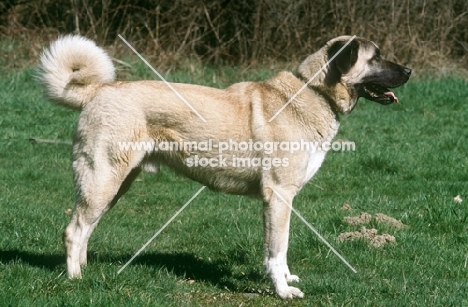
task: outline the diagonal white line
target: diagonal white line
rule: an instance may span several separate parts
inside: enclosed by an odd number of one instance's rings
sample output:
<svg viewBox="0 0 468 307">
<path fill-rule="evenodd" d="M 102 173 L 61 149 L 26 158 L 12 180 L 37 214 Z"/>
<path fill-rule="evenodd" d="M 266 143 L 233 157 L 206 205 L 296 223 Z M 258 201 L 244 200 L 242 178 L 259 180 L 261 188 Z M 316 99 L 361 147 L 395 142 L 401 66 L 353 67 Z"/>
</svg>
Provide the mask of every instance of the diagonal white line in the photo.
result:
<svg viewBox="0 0 468 307">
<path fill-rule="evenodd" d="M 158 230 L 140 249 L 135 254 L 125 265 L 121 267 L 117 273 L 118 274 L 120 274 L 137 256 L 155 239 L 172 221 L 190 204 L 202 191 L 202 190 L 206 188 L 206 186 L 203 186 L 203 187 L 199 189 L 195 195 L 182 207 Z"/>
<path fill-rule="evenodd" d="M 357 36 L 353 35 L 346 44 L 323 65 L 320 70 L 311 77 L 289 100 L 286 104 L 281 107 L 268 121 L 269 122 L 273 121 L 297 96 L 322 72 L 325 69 L 344 49 Z"/>
<path fill-rule="evenodd" d="M 204 122 L 207 122 L 198 112 L 174 87 L 168 82 L 167 82 L 161 74 L 150 64 L 143 57 L 119 34 L 118 33 L 118 37 L 136 54 L 153 72 L 171 89 L 188 107 Z"/>
<path fill-rule="evenodd" d="M 356 269 L 349 264 L 344 257 L 339 254 L 328 242 L 324 237 L 320 235 L 320 233 L 309 223 L 305 220 L 299 212 L 295 209 L 274 189 L 270 187 L 279 198 L 297 215 L 314 233 L 324 242 L 327 247 L 329 247 L 332 252 L 341 260 L 355 273 L 357 273 Z"/>
</svg>

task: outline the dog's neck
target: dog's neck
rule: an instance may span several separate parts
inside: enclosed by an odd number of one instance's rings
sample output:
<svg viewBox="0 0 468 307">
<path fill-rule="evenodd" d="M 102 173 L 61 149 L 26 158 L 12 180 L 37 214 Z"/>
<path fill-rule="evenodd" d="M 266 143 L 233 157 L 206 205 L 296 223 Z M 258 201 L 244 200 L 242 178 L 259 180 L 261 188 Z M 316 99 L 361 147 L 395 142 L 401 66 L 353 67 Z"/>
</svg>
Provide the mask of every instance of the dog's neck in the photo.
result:
<svg viewBox="0 0 468 307">
<path fill-rule="evenodd" d="M 311 80 L 305 77 L 301 73 L 296 73 L 296 77 L 303 82 L 312 90 L 320 92 L 327 100 L 329 104 L 335 113 L 347 114 L 351 112 L 355 105 L 356 105 L 357 99 L 352 98 L 348 91 L 346 86 L 339 82 L 333 84 L 327 85 L 324 74 L 320 73 Z"/>
</svg>

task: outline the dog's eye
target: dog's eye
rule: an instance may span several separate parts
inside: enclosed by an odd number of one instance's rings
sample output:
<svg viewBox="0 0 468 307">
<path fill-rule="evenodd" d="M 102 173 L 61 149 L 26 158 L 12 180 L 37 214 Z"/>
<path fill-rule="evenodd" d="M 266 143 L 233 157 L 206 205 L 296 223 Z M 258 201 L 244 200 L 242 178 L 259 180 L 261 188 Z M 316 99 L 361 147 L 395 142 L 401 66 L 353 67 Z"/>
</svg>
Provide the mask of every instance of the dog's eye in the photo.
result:
<svg viewBox="0 0 468 307">
<path fill-rule="evenodd" d="M 381 56 L 378 54 L 376 54 L 373 59 L 373 60 L 378 61 L 380 61 L 381 60 Z"/>
</svg>

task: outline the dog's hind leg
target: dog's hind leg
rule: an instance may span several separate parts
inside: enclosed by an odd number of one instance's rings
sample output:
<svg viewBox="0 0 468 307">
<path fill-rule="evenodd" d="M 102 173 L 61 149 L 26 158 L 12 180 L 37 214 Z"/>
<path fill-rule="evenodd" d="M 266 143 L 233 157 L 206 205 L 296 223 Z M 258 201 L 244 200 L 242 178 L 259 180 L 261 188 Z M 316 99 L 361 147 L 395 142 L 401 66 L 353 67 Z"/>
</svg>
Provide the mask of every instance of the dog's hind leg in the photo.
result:
<svg viewBox="0 0 468 307">
<path fill-rule="evenodd" d="M 98 163 L 90 163 L 89 157 L 78 157 L 74 162 L 75 178 L 77 189 L 77 199 L 75 209 L 70 223 L 65 230 L 64 235 L 64 241 L 67 257 L 67 272 L 69 278 L 81 278 L 81 265 L 85 265 L 87 261 L 87 245 L 89 238 L 100 219 L 118 200 L 129 188 L 132 182 L 139 173 L 139 167 L 133 169 L 129 166 L 125 167 L 116 167 L 115 164 L 111 167 L 108 161 L 101 161 Z"/>
<path fill-rule="evenodd" d="M 264 225 L 265 247 L 265 260 L 266 270 L 274 285 L 276 293 L 283 299 L 290 299 L 296 297 L 303 297 L 304 294 L 298 288 L 289 286 L 287 282 L 294 281 L 299 281 L 298 277 L 290 273 L 287 263 L 287 255 L 289 235 L 289 229 L 291 210 L 292 200 L 295 194 L 295 188 L 290 189 L 278 187 L 271 188 L 266 186 L 264 189 Z"/>
<path fill-rule="evenodd" d="M 130 172 L 123 182 L 119 189 L 117 193 L 108 206 L 107 210 L 103 212 L 103 214 L 114 206 L 118 201 L 129 189 L 132 183 L 141 172 L 141 167 L 136 167 Z M 79 262 L 80 262 L 80 265 L 87 265 L 87 248 L 89 239 L 94 229 L 97 226 L 98 222 L 97 220 L 96 222 L 92 224 L 81 246 Z"/>
</svg>

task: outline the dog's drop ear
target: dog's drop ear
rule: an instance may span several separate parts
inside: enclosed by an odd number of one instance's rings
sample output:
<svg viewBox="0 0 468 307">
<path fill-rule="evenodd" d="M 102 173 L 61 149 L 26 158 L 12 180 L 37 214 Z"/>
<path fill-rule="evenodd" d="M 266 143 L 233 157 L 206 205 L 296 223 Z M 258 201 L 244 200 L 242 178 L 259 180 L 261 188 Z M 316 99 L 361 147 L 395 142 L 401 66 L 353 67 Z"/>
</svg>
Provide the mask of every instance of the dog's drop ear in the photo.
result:
<svg viewBox="0 0 468 307">
<path fill-rule="evenodd" d="M 350 69 L 354 66 L 357 61 L 358 57 L 359 46 L 359 42 L 355 40 L 351 41 L 348 45 L 345 44 L 349 41 L 340 40 L 333 43 L 328 50 L 328 58 L 330 59 L 336 55 L 335 59 L 331 63 L 331 65 L 337 68 L 341 74 L 345 74 L 349 72 Z M 346 45 L 346 46 L 342 51 L 341 49 Z"/>
</svg>

